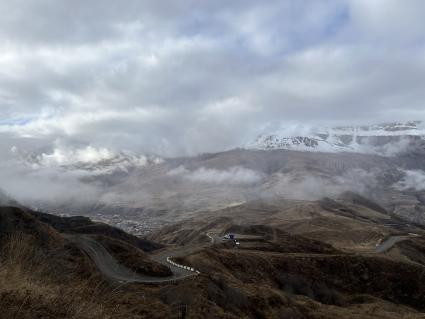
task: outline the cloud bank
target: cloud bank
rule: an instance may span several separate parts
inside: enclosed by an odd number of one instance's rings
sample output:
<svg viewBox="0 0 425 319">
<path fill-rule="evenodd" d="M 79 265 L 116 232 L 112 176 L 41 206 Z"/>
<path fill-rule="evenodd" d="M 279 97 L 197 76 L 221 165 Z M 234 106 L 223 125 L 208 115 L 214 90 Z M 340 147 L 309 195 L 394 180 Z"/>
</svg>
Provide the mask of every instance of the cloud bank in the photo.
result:
<svg viewBox="0 0 425 319">
<path fill-rule="evenodd" d="M 90 183 L 84 182 L 84 178 L 88 176 L 88 172 L 77 170 L 70 171 L 56 167 L 45 167 L 35 169 L 10 163 L 0 166 L 0 189 L 4 190 L 15 199 L 23 204 L 27 204 L 32 207 L 38 205 L 36 203 L 65 205 L 71 203 L 78 203 L 80 204 L 91 203 L 101 194 L 104 189 L 100 183 Z"/>
<path fill-rule="evenodd" d="M 311 174 L 303 172 L 278 173 L 271 177 L 263 187 L 262 193 L 264 197 L 271 197 L 311 201 L 320 199 L 326 197 L 336 197 L 341 194 L 348 191 L 354 192 L 360 194 L 367 194 L 367 191 L 373 189 L 378 185 L 377 178 L 377 172 L 371 172 L 361 169 L 351 169 L 340 175 L 331 176 L 316 174 Z"/>
<path fill-rule="evenodd" d="M 398 182 L 394 185 L 395 188 L 402 191 L 411 190 L 421 191 L 425 190 L 425 171 L 421 170 L 408 170 L 404 171 L 405 176 Z"/>
<path fill-rule="evenodd" d="M 244 144 L 262 131 L 290 123 L 311 122 L 337 123 L 400 120 L 424 119 L 425 41 L 424 2 L 420 0 L 401 1 L 389 0 L 268 1 L 260 4 L 256 1 L 206 1 L 178 0 L 171 3 L 129 0 L 122 4 L 97 0 L 65 2 L 45 0 L 1 1 L 0 10 L 5 13 L 0 23 L 0 132 L 2 137 L 37 138 L 52 146 L 57 138 L 71 145 L 79 144 L 118 151 L 123 149 L 169 156 L 221 150 Z"/>
<path fill-rule="evenodd" d="M 179 176 L 183 178 L 192 182 L 197 182 L 214 184 L 233 185 L 250 185 L 255 184 L 260 182 L 264 176 L 259 172 L 239 166 L 231 167 L 227 169 L 222 170 L 202 167 L 192 171 L 188 170 L 182 166 L 178 166 L 180 167 L 170 170 L 167 174 L 170 176 Z"/>
</svg>

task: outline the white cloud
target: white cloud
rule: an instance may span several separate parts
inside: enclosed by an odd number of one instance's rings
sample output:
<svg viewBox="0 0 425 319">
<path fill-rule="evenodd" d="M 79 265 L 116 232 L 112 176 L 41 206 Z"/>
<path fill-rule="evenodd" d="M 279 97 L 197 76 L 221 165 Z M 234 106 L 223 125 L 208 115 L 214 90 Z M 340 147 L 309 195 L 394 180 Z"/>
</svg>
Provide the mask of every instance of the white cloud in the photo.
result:
<svg viewBox="0 0 425 319">
<path fill-rule="evenodd" d="M 70 171 L 62 169 L 58 167 L 30 167 L 22 166 L 14 162 L 4 163 L 0 166 L 0 188 L 5 190 L 22 203 L 27 203 L 32 204 L 38 201 L 42 201 L 49 203 L 58 203 L 63 204 L 68 202 L 91 203 L 101 194 L 102 190 L 100 185 L 86 183 L 81 180 L 87 176 L 87 172 L 76 170 Z"/>
<path fill-rule="evenodd" d="M 167 156 L 223 150 L 234 147 L 254 138 L 261 127 L 283 122 L 350 122 L 425 119 L 423 84 L 425 80 L 425 26 L 421 14 L 425 8 L 422 0 L 401 1 L 389 0 L 269 1 L 265 3 L 237 0 L 232 2 L 183 0 L 165 4 L 160 2 L 129 0 L 125 6 L 101 1 L 54 2 L 45 0 L 0 2 L 0 11 L 9 13 L 0 21 L 0 115 L 6 122 L 0 124 L 0 132 L 26 137 L 42 138 L 51 143 L 58 138 L 114 149 L 127 148 L 144 153 L 160 153 Z M 77 5 L 80 9 L 76 14 L 69 15 Z"/>
<path fill-rule="evenodd" d="M 425 190 L 425 171 L 421 170 L 407 170 L 403 172 L 405 173 L 405 175 L 402 179 L 394 185 L 395 188 L 399 190 L 405 191 L 406 190 L 413 189 L 417 191 L 421 191 Z"/>
<path fill-rule="evenodd" d="M 117 155 L 105 148 L 100 148 L 98 149 L 91 146 L 87 146 L 86 148 L 74 150 L 66 149 L 60 149 L 58 148 L 54 149 L 53 153 L 49 154 L 44 153 L 40 156 L 42 164 L 47 166 L 58 165 L 71 165 L 77 163 L 97 163 L 103 160 L 109 160 L 115 157 Z"/>
<path fill-rule="evenodd" d="M 370 172 L 360 169 L 351 169 L 340 175 L 330 176 L 323 174 L 316 174 L 303 171 L 295 171 L 288 173 L 277 173 L 272 176 L 263 187 L 262 194 L 266 197 L 271 197 L 280 196 L 287 199 L 306 200 L 317 200 L 326 197 L 335 197 L 347 191 L 357 192 L 355 193 L 363 194 L 377 185 L 376 175 L 374 172 Z"/>
<path fill-rule="evenodd" d="M 237 166 L 233 167 L 223 170 L 210 168 L 206 168 L 202 167 L 195 170 L 191 171 L 182 166 L 176 168 L 169 171 L 168 174 L 170 176 L 181 176 L 189 181 L 196 182 L 216 184 L 239 185 L 248 185 L 257 183 L 261 181 L 263 177 L 261 173 L 242 167 Z"/>
<path fill-rule="evenodd" d="M 188 171 L 184 166 L 179 166 L 176 168 L 172 169 L 169 171 L 167 173 L 168 176 L 176 176 L 185 175 L 189 173 L 189 169 Z"/>
</svg>

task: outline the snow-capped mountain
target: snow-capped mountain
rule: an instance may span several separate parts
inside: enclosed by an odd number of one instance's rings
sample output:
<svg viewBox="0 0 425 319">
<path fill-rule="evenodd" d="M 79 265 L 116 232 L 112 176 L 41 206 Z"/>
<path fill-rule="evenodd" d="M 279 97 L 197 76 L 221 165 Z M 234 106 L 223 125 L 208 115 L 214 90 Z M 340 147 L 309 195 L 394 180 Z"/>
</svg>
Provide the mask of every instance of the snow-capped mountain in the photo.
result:
<svg viewBox="0 0 425 319">
<path fill-rule="evenodd" d="M 425 141 L 425 124 L 419 121 L 414 122 L 400 123 L 390 123 L 377 125 L 363 126 L 349 126 L 329 128 L 316 128 L 304 129 L 304 134 L 289 133 L 285 129 L 269 134 L 262 134 L 253 142 L 248 144 L 245 148 L 252 149 L 271 150 L 282 149 L 302 151 L 323 152 L 349 152 L 375 154 L 389 156 L 402 152 L 413 143 L 423 141 Z"/>
</svg>

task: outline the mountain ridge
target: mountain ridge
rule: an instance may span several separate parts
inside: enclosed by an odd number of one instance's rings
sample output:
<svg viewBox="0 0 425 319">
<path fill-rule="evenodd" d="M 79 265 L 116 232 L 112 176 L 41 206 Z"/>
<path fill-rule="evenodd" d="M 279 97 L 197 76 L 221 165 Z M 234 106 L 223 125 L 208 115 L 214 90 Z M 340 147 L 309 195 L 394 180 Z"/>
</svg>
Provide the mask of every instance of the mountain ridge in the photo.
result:
<svg viewBox="0 0 425 319">
<path fill-rule="evenodd" d="M 284 149 L 289 150 L 300 151 L 334 153 L 343 152 L 373 154 L 385 156 L 393 156 L 405 151 L 410 147 L 412 143 L 425 141 L 425 130 L 421 121 L 414 121 L 403 123 L 399 122 L 365 126 L 344 126 L 329 128 L 309 128 L 303 133 L 294 133 L 284 129 L 269 133 L 259 135 L 256 140 L 244 146 L 248 149 L 269 150 Z"/>
</svg>

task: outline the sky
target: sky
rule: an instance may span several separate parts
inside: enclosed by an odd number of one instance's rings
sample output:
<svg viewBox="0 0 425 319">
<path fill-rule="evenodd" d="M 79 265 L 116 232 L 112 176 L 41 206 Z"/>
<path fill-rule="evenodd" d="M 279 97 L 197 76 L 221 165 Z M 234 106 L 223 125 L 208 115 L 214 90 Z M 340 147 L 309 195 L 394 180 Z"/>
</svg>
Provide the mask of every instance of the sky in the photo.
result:
<svg viewBox="0 0 425 319">
<path fill-rule="evenodd" d="M 425 0 L 278 0 L 259 1 L 241 0 L 180 0 L 168 1 L 126 0 L 120 1 L 0 0 L 0 10 L 3 14 L 0 23 L 0 146 L 8 149 L 14 146 L 47 149 L 95 149 L 175 156 L 219 151 L 242 145 L 264 132 L 284 126 L 356 124 L 425 119 Z"/>
</svg>

